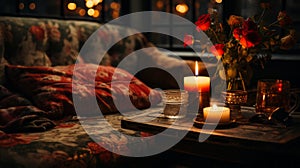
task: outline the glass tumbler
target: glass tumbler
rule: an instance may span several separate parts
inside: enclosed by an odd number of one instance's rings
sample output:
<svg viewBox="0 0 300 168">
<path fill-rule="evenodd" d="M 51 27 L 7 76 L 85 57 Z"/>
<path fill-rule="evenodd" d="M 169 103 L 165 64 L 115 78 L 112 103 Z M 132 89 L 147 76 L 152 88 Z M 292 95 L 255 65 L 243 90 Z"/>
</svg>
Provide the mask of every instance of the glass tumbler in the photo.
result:
<svg viewBox="0 0 300 168">
<path fill-rule="evenodd" d="M 188 93 L 187 91 L 183 90 L 177 90 L 173 89 L 175 90 L 164 90 L 163 93 L 163 100 L 164 106 L 163 115 L 168 118 L 177 118 L 185 116 L 187 111 Z"/>
</svg>

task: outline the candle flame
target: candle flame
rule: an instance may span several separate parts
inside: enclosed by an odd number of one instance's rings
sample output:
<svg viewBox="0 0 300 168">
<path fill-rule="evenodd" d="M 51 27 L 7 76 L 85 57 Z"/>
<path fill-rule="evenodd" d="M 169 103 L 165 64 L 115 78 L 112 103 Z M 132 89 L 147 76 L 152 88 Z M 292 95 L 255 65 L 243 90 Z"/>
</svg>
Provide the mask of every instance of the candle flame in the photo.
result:
<svg viewBox="0 0 300 168">
<path fill-rule="evenodd" d="M 198 68 L 199 69 L 198 65 L 198 61 L 196 61 L 195 66 L 195 75 L 198 76 L 198 70 L 199 72 Z"/>
</svg>

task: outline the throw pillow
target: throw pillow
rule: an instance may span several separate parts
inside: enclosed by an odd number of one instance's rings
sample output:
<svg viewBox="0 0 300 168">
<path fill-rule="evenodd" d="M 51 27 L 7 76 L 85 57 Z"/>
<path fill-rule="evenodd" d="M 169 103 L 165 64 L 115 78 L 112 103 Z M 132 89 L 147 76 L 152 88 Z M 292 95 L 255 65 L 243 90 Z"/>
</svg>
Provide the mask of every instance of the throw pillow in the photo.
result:
<svg viewBox="0 0 300 168">
<path fill-rule="evenodd" d="M 126 103 L 122 104 L 122 111 L 126 110 L 127 111 L 134 110 L 134 107 L 140 109 L 148 108 L 161 102 L 161 95 L 158 91 L 153 90 L 131 74 L 126 71 L 110 66 L 101 66 L 93 64 L 77 64 L 76 79 L 78 79 L 79 83 L 78 87 L 72 89 L 72 80 L 74 68 L 74 65 L 50 67 L 38 66 L 22 66 L 6 65 L 6 71 L 9 83 L 11 83 L 14 88 L 30 99 L 31 99 L 35 106 L 36 106 L 43 110 L 53 112 L 53 119 L 57 119 L 66 116 L 76 114 L 74 108 L 72 96 L 72 93 L 77 95 L 84 101 L 88 101 L 95 95 L 99 106 L 103 114 L 113 113 L 118 112 L 118 109 L 114 103 L 115 102 L 122 102 L 124 98 L 129 97 L 133 105 Z M 94 69 L 97 69 L 96 76 L 93 76 Z M 115 83 L 113 88 L 111 84 L 112 80 Z M 90 81 L 95 79 L 95 85 Z M 90 113 L 88 109 L 86 113 Z"/>
</svg>

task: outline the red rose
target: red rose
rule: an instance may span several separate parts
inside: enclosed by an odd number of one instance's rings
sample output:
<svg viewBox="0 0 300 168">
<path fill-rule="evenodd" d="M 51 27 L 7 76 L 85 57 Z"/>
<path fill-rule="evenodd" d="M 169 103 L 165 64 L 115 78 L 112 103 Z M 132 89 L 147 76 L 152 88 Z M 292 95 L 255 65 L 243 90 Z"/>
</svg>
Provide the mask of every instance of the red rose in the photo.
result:
<svg viewBox="0 0 300 168">
<path fill-rule="evenodd" d="M 213 55 L 214 54 L 218 59 L 221 58 L 224 53 L 224 44 L 215 44 L 215 45 L 210 48 L 210 49 Z"/>
<path fill-rule="evenodd" d="M 240 28 L 235 28 L 233 31 L 233 36 L 236 40 L 240 40 L 242 36 L 242 29 Z"/>
<path fill-rule="evenodd" d="M 199 30 L 205 31 L 209 29 L 211 24 L 210 14 L 205 14 L 201 15 L 195 23 L 197 27 L 196 26 L 197 31 L 201 31 Z"/>
<path fill-rule="evenodd" d="M 256 31 L 251 31 L 247 32 L 243 33 L 243 34 L 240 40 L 240 44 L 244 47 L 246 48 L 250 48 L 255 46 L 259 44 L 260 43 L 262 39 L 258 32 Z"/>
<path fill-rule="evenodd" d="M 243 31 L 257 31 L 258 29 L 257 24 L 253 22 L 249 17 L 248 19 L 244 21 L 242 28 L 243 28 Z"/>
<path fill-rule="evenodd" d="M 242 28 L 238 28 L 234 29 L 233 33 L 233 37 L 240 42 L 241 45 L 246 48 L 249 48 L 253 47 L 257 45 L 261 42 L 262 38 L 259 34 L 257 24 L 255 24 L 252 20 L 248 18 L 243 24 Z"/>
<path fill-rule="evenodd" d="M 185 35 L 184 38 L 184 47 L 186 47 L 190 45 L 193 45 L 194 43 L 194 37 L 191 35 Z"/>
<path fill-rule="evenodd" d="M 43 40 L 45 36 L 44 30 L 40 27 L 38 26 L 31 26 L 30 30 L 29 31 L 33 34 L 37 41 L 43 41 Z"/>
</svg>

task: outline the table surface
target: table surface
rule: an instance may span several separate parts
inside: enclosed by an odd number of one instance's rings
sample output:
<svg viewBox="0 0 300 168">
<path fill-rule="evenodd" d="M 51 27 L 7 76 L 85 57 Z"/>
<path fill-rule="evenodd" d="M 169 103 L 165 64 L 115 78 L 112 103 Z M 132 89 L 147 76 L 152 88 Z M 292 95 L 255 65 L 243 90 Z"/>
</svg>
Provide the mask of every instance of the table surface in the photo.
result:
<svg viewBox="0 0 300 168">
<path fill-rule="evenodd" d="M 284 128 L 282 125 L 274 125 L 254 123 L 249 122 L 249 118 L 255 114 L 254 109 L 249 107 L 242 107 L 243 118 L 237 121 L 232 127 L 210 130 L 204 129 L 198 126 L 196 127 L 191 124 L 191 118 L 189 117 L 178 119 L 168 119 L 162 117 L 162 108 L 158 107 L 145 110 L 137 115 L 127 116 L 121 120 L 121 127 L 123 128 L 141 131 L 145 131 L 154 134 L 159 133 L 167 129 L 173 130 L 171 137 L 172 136 L 176 136 L 180 134 L 180 132 L 188 130 L 188 132 L 178 145 L 175 145 L 174 150 L 199 155 L 202 153 L 207 156 L 211 155 L 214 157 L 221 157 L 224 159 L 229 152 L 230 156 L 235 155 L 235 159 L 238 160 L 245 159 L 245 156 L 258 157 L 265 157 L 266 153 L 269 155 L 280 155 L 289 156 L 291 155 L 300 157 L 299 143 L 300 141 L 300 121 L 297 116 L 293 116 L 293 125 Z M 208 139 L 203 142 L 199 142 L 199 134 L 210 134 Z M 218 156 L 217 156 L 216 152 L 222 153 Z M 212 150 L 215 152 L 207 152 Z"/>
</svg>

